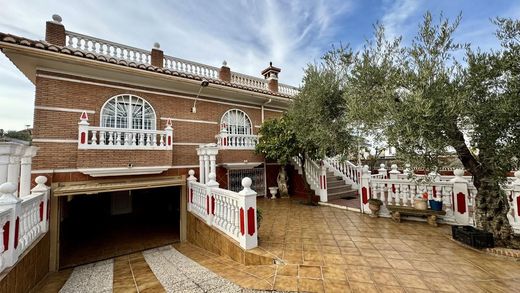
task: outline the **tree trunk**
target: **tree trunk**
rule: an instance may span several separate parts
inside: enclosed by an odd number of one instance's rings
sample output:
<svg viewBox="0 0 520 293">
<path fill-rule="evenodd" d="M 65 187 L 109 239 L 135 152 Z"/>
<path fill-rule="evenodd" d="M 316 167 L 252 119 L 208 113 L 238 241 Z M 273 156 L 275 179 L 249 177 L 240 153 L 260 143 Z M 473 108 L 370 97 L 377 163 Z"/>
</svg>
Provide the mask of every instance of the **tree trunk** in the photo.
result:
<svg viewBox="0 0 520 293">
<path fill-rule="evenodd" d="M 313 203 L 312 199 L 313 197 L 313 193 L 312 193 L 306 177 L 306 171 L 305 166 L 306 160 L 305 156 L 301 156 L 303 157 L 299 157 L 301 163 L 303 182 L 304 180 L 305 193 L 307 194 L 308 200 L 308 204 L 312 204 Z"/>
</svg>

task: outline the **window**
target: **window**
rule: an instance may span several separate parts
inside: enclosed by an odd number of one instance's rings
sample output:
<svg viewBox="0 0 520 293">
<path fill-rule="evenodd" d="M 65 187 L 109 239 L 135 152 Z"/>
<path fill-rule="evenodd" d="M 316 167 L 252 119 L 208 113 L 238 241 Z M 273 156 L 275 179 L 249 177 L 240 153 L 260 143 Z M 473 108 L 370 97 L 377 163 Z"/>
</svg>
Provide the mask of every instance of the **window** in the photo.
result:
<svg viewBox="0 0 520 293">
<path fill-rule="evenodd" d="M 113 97 L 106 102 L 101 111 L 101 127 L 118 128 L 135 129 L 152 130 L 156 130 L 156 117 L 155 112 L 151 105 L 146 101 L 139 97 L 131 95 L 120 95 Z"/>
<path fill-rule="evenodd" d="M 241 134 L 252 135 L 252 128 L 251 121 L 245 112 L 237 109 L 233 109 L 227 111 L 223 116 L 221 120 L 221 130 L 227 130 L 227 134 Z"/>
</svg>

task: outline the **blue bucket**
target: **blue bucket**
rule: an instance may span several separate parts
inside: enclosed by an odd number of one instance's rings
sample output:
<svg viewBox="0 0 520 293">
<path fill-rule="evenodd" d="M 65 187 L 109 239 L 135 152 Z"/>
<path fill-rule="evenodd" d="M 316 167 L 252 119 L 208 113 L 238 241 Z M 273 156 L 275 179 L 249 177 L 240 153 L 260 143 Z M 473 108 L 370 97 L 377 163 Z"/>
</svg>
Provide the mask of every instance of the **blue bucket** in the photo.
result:
<svg viewBox="0 0 520 293">
<path fill-rule="evenodd" d="M 442 209 L 442 201 L 429 200 L 429 203 L 432 210 L 437 211 L 441 211 Z"/>
</svg>

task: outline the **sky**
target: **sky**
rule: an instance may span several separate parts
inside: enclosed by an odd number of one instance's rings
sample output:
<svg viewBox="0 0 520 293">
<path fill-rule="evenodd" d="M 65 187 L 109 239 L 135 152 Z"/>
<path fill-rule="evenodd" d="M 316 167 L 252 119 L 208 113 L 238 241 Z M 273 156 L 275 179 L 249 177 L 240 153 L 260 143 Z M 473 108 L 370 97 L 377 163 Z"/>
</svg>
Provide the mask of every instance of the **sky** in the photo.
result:
<svg viewBox="0 0 520 293">
<path fill-rule="evenodd" d="M 0 0 L 0 32 L 13 34 L 32 39 L 44 39 L 46 23 L 54 13 L 61 16 L 66 29 L 72 31 L 144 49 L 150 50 L 155 42 L 159 42 L 165 54 L 219 67 L 225 59 L 232 71 L 260 77 L 260 71 L 268 66 L 269 62 L 282 69 L 279 82 L 296 86 L 300 85 L 306 65 L 317 60 L 334 45 L 348 44 L 355 49 L 361 48 L 364 42 L 372 37 L 373 25 L 378 22 L 384 25 L 389 35 L 402 36 L 405 43 L 410 43 L 425 12 L 430 10 L 437 19 L 441 13 L 452 20 L 462 12 L 462 21 L 455 35 L 456 41 L 468 43 L 486 50 L 499 47 L 494 35 L 495 27 L 489 20 L 498 16 L 520 18 L 520 1 L 516 0 L 338 0 L 301 0 L 297 1 L 253 0 L 130 1 L 124 0 L 104 1 L 100 0 L 74 1 Z M 4 55 L 0 53 L 0 130 L 18 130 L 32 124 L 35 87 Z"/>
</svg>

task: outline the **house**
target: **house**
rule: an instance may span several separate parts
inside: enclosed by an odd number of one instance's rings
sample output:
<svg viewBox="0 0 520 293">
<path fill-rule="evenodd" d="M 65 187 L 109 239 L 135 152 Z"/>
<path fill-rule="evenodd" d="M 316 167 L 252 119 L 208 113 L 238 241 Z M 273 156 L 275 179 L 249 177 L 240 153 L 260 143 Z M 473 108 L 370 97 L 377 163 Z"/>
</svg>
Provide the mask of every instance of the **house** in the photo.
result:
<svg viewBox="0 0 520 293">
<path fill-rule="evenodd" d="M 0 49 L 35 86 L 34 123 L 32 145 L 37 152 L 32 159 L 32 177 L 45 176 L 51 187 L 48 238 L 50 270 L 55 270 L 138 250 L 186 239 L 186 176 L 191 168 L 201 183 L 208 182 L 210 173 L 215 173 L 220 187 L 238 192 L 242 187 L 240 182 L 245 175 L 252 179 L 251 187 L 260 196 L 266 194 L 267 186 L 275 183 L 278 166 L 266 163 L 264 158 L 254 153 L 259 128 L 263 121 L 282 115 L 298 88 L 277 82 L 280 69 L 271 64 L 261 72 L 261 78 L 233 72 L 226 62 L 219 68 L 166 55 L 157 43 L 150 51 L 136 48 L 66 30 L 59 16 L 47 22 L 45 40 L 41 41 L 0 33 Z"/>
</svg>

